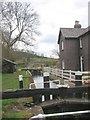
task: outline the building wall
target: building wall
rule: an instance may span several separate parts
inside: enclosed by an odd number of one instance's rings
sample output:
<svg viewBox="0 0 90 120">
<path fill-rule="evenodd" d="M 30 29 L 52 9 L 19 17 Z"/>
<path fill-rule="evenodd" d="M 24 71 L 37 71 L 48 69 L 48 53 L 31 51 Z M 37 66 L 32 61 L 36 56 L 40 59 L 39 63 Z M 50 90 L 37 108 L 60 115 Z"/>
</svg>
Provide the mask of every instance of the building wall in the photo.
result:
<svg viewBox="0 0 90 120">
<path fill-rule="evenodd" d="M 60 49 L 63 47 L 61 46 L 62 40 L 64 44 L 65 40 L 65 39 L 62 35 L 61 33 L 59 46 L 60 58 L 60 69 L 62 69 L 62 60 L 64 60 L 65 59 L 64 50 Z"/>
<path fill-rule="evenodd" d="M 90 71 L 90 30 L 89 32 L 81 36 L 82 42 L 82 48 L 80 48 L 80 39 L 79 41 L 80 38 L 75 39 L 75 38 L 73 39 L 69 38 L 71 39 L 67 38 L 69 39 L 65 39 L 61 33 L 60 38 L 59 48 L 60 52 L 60 69 L 64 69 L 62 67 L 62 61 L 64 61 L 64 66 L 66 70 L 72 70 L 76 71 L 81 70 L 80 59 L 81 55 L 83 57 L 83 61 L 84 65 L 83 63 L 84 69 L 82 70 L 86 71 Z M 62 48 L 62 40 L 64 44 L 64 50 L 60 49 Z"/>
<path fill-rule="evenodd" d="M 65 42 L 65 52 L 64 50 L 65 58 L 65 69 L 70 70 L 75 70 L 75 71 L 79 70 L 79 44 L 78 39 L 66 39 Z"/>
<path fill-rule="evenodd" d="M 84 62 L 83 60 L 84 63 L 84 71 L 90 71 L 90 49 L 89 51 L 90 47 L 89 49 L 90 43 L 90 32 L 86 34 L 82 36 L 81 35 L 82 43 L 82 48 L 80 50 L 80 56 L 84 56 L 83 57 Z"/>
<path fill-rule="evenodd" d="M 89 30 L 88 37 L 88 71 L 90 71 L 90 32 Z"/>
<path fill-rule="evenodd" d="M 64 61 L 65 69 L 68 70 L 79 70 L 79 46 L 78 48 L 79 44 L 78 39 L 66 39 L 61 35 L 63 34 L 61 34 L 59 46 L 60 52 L 60 69 L 64 69 L 62 67 L 62 61 Z M 64 50 L 60 49 L 62 48 L 61 43 L 63 39 L 64 46 Z"/>
</svg>

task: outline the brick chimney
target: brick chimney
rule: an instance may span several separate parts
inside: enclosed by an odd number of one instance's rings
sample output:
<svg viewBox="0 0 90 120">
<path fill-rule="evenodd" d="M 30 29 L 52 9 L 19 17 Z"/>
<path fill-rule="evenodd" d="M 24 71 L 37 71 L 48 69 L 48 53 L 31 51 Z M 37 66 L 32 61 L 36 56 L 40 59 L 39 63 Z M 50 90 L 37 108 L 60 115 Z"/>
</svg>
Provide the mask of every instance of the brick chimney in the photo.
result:
<svg viewBox="0 0 90 120">
<path fill-rule="evenodd" d="M 74 29 L 75 28 L 81 28 L 81 24 L 79 24 L 79 21 L 75 21 Z"/>
</svg>

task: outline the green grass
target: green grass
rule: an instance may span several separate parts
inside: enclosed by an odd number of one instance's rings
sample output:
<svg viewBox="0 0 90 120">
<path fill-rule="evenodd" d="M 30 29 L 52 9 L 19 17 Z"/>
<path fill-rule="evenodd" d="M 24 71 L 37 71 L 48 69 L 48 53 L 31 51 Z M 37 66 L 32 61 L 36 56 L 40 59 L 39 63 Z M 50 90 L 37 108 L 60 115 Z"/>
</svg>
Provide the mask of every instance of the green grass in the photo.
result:
<svg viewBox="0 0 90 120">
<path fill-rule="evenodd" d="M 32 116 L 32 112 L 30 111 L 26 111 L 26 107 L 24 107 L 23 102 L 24 100 L 24 102 L 28 100 L 27 98 L 22 99 L 24 98 L 20 99 L 7 99 L 2 101 L 2 106 L 3 104 L 2 111 L 2 117 L 3 119 L 6 118 L 4 119 L 11 118 L 13 119 L 14 118 L 28 118 Z"/>
<path fill-rule="evenodd" d="M 57 61 L 56 63 L 57 60 L 52 58 L 47 58 L 41 57 L 43 58 L 36 57 L 35 58 L 31 58 L 31 62 L 32 60 L 31 64 L 35 66 L 33 67 L 37 67 L 36 62 L 38 64 L 39 63 L 43 63 L 41 64 L 45 63 L 43 64 L 53 67 L 57 65 Z"/>
<path fill-rule="evenodd" d="M 18 111 L 14 112 L 14 114 L 13 114 L 13 111 L 10 111 L 8 112 L 4 115 L 3 120 L 4 118 L 12 118 L 13 119 L 14 118 L 15 119 L 15 118 L 26 118 L 27 115 L 31 116 L 31 113 L 29 113 L 27 114 L 27 112 L 26 113 L 24 111 L 21 111 L 21 112 L 17 112 Z M 25 115 L 26 114 L 26 115 Z"/>
<path fill-rule="evenodd" d="M 25 71 L 21 71 L 19 72 L 20 71 L 16 72 L 12 74 L 13 73 L 9 74 L 2 74 L 2 90 L 13 89 L 19 89 L 19 82 L 18 77 L 20 74 L 24 76 L 24 77 L 27 76 Z M 24 78 L 23 83 L 24 88 L 28 88 L 29 82 L 28 78 Z"/>
<path fill-rule="evenodd" d="M 28 102 L 32 102 L 32 97 L 27 97 L 29 98 L 20 98 L 8 99 L 0 100 L 0 105 L 2 101 L 2 120 L 9 119 L 10 118 L 11 119 L 15 118 L 13 119 L 18 118 L 25 118 L 23 119 L 30 118 L 31 117 L 33 113 L 32 112 L 32 111 L 26 109 L 30 109 L 29 108 L 24 106 L 24 103 Z"/>
<path fill-rule="evenodd" d="M 7 105 L 13 104 L 17 103 L 17 99 L 4 99 L 2 102 L 2 103 L 4 106 Z"/>
<path fill-rule="evenodd" d="M 23 102 L 32 101 L 32 98 L 20 98 L 16 99 L 10 99 L 0 100 L 0 106 L 2 103 L 2 118 L 3 116 L 2 120 L 4 120 L 10 118 L 10 119 L 13 118 L 11 119 L 16 118 L 28 118 L 33 114 L 29 111 L 25 111 L 26 108 L 25 107 L 23 104 Z M 24 76 L 25 77 L 30 76 L 24 71 L 17 71 L 17 72 L 9 74 L 2 74 L 2 81 L 0 81 L 2 84 L 2 90 L 17 89 L 19 89 L 19 82 L 18 77 L 20 74 Z M 28 88 L 30 82 L 28 78 L 24 78 L 23 83 L 24 88 Z M 19 109 L 19 111 L 15 111 L 18 109 Z M 0 110 L 1 112 L 1 107 Z"/>
<path fill-rule="evenodd" d="M 33 100 L 33 98 L 32 97 L 28 98 L 30 97 L 27 98 L 11 99 L 0 100 L 0 104 L 2 104 L 2 118 L 3 116 L 2 120 L 6 120 L 10 118 L 10 120 L 14 118 L 14 119 L 21 118 L 21 119 L 24 118 L 26 120 L 28 118 L 29 118 L 34 114 L 31 109 L 25 106 L 24 106 L 23 102 L 32 102 Z M 2 81 L 0 78 L 0 83 L 2 83 L 2 90 L 18 89 L 19 89 L 19 82 L 18 77 L 20 74 L 24 76 L 24 77 L 29 76 L 25 71 L 18 71 L 12 74 L 2 74 Z M 29 84 L 30 84 L 30 80 L 28 78 L 24 78 L 23 83 L 24 88 L 28 88 Z M 33 60 L 33 62 L 38 60 L 39 62 L 42 61 L 46 61 L 44 62 L 49 63 L 50 59 L 42 59 L 44 58 L 37 59 L 33 58 L 32 62 Z"/>
</svg>

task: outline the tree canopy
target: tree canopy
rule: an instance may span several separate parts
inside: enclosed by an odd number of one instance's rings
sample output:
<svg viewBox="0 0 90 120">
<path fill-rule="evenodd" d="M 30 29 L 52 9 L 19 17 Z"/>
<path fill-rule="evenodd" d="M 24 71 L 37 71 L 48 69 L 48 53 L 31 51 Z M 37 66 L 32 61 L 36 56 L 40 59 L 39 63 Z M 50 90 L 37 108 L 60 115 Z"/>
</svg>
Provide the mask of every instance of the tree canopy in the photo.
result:
<svg viewBox="0 0 90 120">
<path fill-rule="evenodd" d="M 39 35 L 38 28 L 37 30 L 39 23 L 39 17 L 36 11 L 32 8 L 31 3 L 27 3 L 23 2 L 25 3 L 17 2 L 0 2 L 0 28 L 2 35 L 2 44 L 8 48 L 8 50 L 17 42 L 22 42 L 27 45 L 32 45 L 32 41 L 35 40 L 35 35 Z"/>
</svg>

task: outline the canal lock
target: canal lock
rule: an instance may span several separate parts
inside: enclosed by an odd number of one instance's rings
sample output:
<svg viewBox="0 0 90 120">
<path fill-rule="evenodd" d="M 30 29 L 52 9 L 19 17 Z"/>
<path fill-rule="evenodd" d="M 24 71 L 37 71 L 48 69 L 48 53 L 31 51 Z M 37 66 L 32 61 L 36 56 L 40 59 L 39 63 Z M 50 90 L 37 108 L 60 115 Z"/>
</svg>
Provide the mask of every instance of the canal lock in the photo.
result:
<svg viewBox="0 0 90 120">
<path fill-rule="evenodd" d="M 78 103 L 63 102 L 55 103 L 54 105 L 54 103 L 50 105 L 50 103 L 48 106 L 40 102 L 42 102 L 42 96 L 35 96 L 33 99 L 35 103 L 41 105 L 42 109 L 44 113 L 44 114 L 48 114 L 61 113 L 65 112 L 80 111 L 82 107 L 83 110 L 87 110 L 88 108 L 88 104 L 81 104 L 83 103 L 79 104 L 81 103 L 76 104 Z M 90 115 L 89 114 L 85 114 L 81 115 L 82 114 L 78 115 L 73 115 L 61 116 L 49 117 L 45 118 L 45 120 L 82 120 L 80 119 L 85 120 L 89 120 Z M 31 71 L 34 82 L 36 86 L 36 88 L 41 88 L 45 87 L 43 85 L 43 76 L 41 71 L 33 71 L 33 72 Z M 44 117 L 43 119 L 36 119 L 39 120 L 44 120 Z M 41 82 L 41 84 L 37 84 L 39 83 Z M 55 98 L 58 99 L 58 97 Z M 51 86 L 54 87 L 56 86 Z"/>
</svg>

